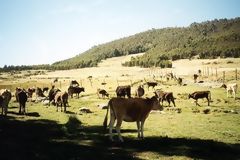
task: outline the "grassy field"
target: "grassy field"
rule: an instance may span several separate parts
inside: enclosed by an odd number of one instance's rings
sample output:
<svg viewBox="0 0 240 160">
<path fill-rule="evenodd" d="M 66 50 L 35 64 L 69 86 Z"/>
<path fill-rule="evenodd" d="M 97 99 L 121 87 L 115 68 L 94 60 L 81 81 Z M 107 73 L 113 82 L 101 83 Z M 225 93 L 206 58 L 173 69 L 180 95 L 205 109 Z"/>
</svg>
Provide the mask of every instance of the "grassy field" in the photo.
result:
<svg viewBox="0 0 240 160">
<path fill-rule="evenodd" d="M 80 98 L 69 99 L 69 106 L 66 113 L 56 112 L 56 106 L 45 106 L 41 103 L 27 102 L 27 115 L 18 115 L 18 105 L 13 97 L 9 107 L 9 113 L 7 117 L 0 116 L 0 147 L 1 159 L 8 159 L 13 160 L 24 159 L 67 159 L 71 160 L 86 159 L 166 159 L 176 159 L 180 160 L 185 159 L 222 159 L 231 160 L 240 159 L 240 95 L 238 92 L 236 100 L 226 97 L 226 91 L 220 87 L 220 83 L 214 82 L 215 88 L 208 85 L 193 84 L 188 76 L 184 76 L 184 81 L 189 82 L 187 86 L 178 86 L 175 81 L 171 80 L 167 82 L 158 77 L 155 79 L 163 82 L 156 88 L 161 88 L 166 91 L 172 91 L 176 99 L 176 107 L 182 109 L 180 113 L 176 112 L 172 107 L 168 107 L 165 101 L 163 112 L 153 111 L 149 116 L 145 124 L 145 140 L 137 140 L 136 123 L 122 123 L 122 135 L 125 141 L 124 143 L 118 142 L 115 136 L 116 141 L 112 143 L 108 139 L 108 131 L 104 130 L 102 125 L 106 111 L 98 107 L 98 105 L 107 104 L 108 99 L 99 99 L 96 94 L 96 88 L 104 88 L 109 91 L 111 98 L 115 96 L 114 90 L 118 84 L 133 84 L 132 95 L 138 84 L 142 83 L 141 75 L 148 80 L 153 80 L 149 70 L 140 68 L 110 67 L 106 63 L 99 67 L 99 73 L 95 73 L 93 69 L 76 70 L 74 74 L 63 74 L 67 71 L 47 72 L 46 74 L 37 76 L 30 76 L 26 78 L 4 78 L 0 83 L 0 88 L 9 88 L 13 91 L 16 86 L 28 87 L 33 86 L 50 86 L 53 77 L 59 77 L 59 82 L 54 85 L 65 91 L 72 78 L 79 80 L 85 88 L 87 92 L 81 94 Z M 199 100 L 200 107 L 196 107 L 194 101 L 187 98 L 187 94 L 197 90 L 210 90 L 212 99 L 210 108 L 205 100 Z M 82 106 L 90 109 L 93 113 L 85 113 L 78 111 Z M 146 92 L 145 97 L 151 97 L 154 90 L 145 88 Z M 100 67 L 108 67 L 113 73 L 106 72 L 106 68 Z M 91 81 L 87 78 L 90 74 L 94 75 Z M 206 109 L 210 110 L 207 114 L 203 113 Z M 240 86 L 240 82 L 229 79 L 232 82 L 237 82 Z M 101 85 L 102 82 L 107 82 L 105 86 Z M 103 69 L 102 74 L 101 73 L 100 69 Z"/>
</svg>

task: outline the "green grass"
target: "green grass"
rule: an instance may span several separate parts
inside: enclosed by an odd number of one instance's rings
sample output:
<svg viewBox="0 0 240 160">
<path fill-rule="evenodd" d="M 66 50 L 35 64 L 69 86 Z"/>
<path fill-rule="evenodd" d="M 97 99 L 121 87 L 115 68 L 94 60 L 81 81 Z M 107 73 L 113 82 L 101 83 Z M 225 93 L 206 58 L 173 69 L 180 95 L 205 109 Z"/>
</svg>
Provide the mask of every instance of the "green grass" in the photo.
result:
<svg viewBox="0 0 240 160">
<path fill-rule="evenodd" d="M 102 124 L 107 110 L 101 110 L 97 105 L 107 103 L 109 99 L 99 99 L 95 93 L 95 87 L 86 86 L 86 92 L 81 94 L 80 98 L 69 99 L 69 106 L 66 113 L 56 111 L 56 106 L 43 106 L 43 104 L 30 102 L 27 103 L 27 116 L 18 114 L 18 103 L 11 101 L 9 107 L 9 113 L 7 117 L 0 116 L 0 147 L 1 159 L 86 159 L 183 159 L 240 159 L 240 99 L 227 98 L 225 89 L 217 88 L 210 88 L 193 85 L 183 86 L 177 86 L 175 82 L 171 81 L 163 85 L 157 86 L 157 88 L 161 88 L 166 91 L 172 91 L 176 100 L 176 106 L 182 109 L 181 114 L 167 109 L 170 107 L 165 107 L 164 113 L 152 112 L 146 121 L 144 130 L 145 140 L 137 140 L 136 123 L 129 123 L 123 122 L 122 127 L 122 135 L 125 141 L 124 143 L 114 142 L 113 143 L 108 140 L 108 132 L 104 131 Z M 206 100 L 199 100 L 200 107 L 196 107 L 194 101 L 187 98 L 187 94 L 197 90 L 210 90 L 212 94 L 212 100 L 210 108 L 207 104 Z M 112 88 L 109 93 L 112 97 L 115 95 L 113 86 L 116 84 L 109 81 L 106 88 Z M 82 107 L 87 107 L 94 113 L 82 113 L 78 111 Z M 153 96 L 153 91 L 150 87 L 149 92 L 146 88 L 146 96 Z M 204 114 L 203 110 L 207 108 L 211 110 L 209 114 Z M 239 114 L 223 112 L 234 110 Z M 199 110 L 199 113 L 193 113 L 194 110 Z M 132 94 L 136 87 L 135 85 L 132 90 Z M 236 97 L 240 97 L 239 92 Z M 165 106 L 168 104 L 164 102 Z"/>
</svg>

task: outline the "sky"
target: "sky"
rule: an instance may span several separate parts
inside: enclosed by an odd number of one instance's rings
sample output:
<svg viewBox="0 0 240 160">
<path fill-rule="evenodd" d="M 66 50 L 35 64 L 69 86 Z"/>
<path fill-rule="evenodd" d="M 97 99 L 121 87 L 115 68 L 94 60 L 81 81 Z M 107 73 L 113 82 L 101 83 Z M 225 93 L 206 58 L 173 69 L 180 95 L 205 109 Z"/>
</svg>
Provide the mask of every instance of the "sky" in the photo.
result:
<svg viewBox="0 0 240 160">
<path fill-rule="evenodd" d="M 0 0 L 0 67 L 7 65 L 22 65 L 45 64 L 51 64 L 57 61 L 73 57 L 89 49 L 94 46 L 141 32 L 154 28 L 157 29 L 167 27 L 184 27 L 189 25 L 194 22 L 201 22 L 215 19 L 240 17 L 240 0 Z"/>
</svg>

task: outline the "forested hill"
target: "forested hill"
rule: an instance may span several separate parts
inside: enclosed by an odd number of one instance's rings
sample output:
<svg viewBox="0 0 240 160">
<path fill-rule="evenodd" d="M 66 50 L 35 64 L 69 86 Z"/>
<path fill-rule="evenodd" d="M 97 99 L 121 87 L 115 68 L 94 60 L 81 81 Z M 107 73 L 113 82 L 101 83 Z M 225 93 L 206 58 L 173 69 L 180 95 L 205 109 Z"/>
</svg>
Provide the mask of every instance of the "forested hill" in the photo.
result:
<svg viewBox="0 0 240 160">
<path fill-rule="evenodd" d="M 131 61 L 124 64 L 130 66 L 138 65 L 143 67 L 158 66 L 164 67 L 171 66 L 171 62 L 167 60 L 175 60 L 185 58 L 191 58 L 197 55 L 201 58 L 215 58 L 220 56 L 223 57 L 240 57 L 240 17 L 233 19 L 222 19 L 197 23 L 193 23 L 187 27 L 178 27 L 158 29 L 153 29 L 124 38 L 120 39 L 104 44 L 97 46 L 95 46 L 87 51 L 72 58 L 63 61 L 57 62 L 53 64 L 54 68 L 59 69 L 64 69 L 88 67 L 96 66 L 102 60 L 107 58 L 143 52 L 147 52 L 142 57 L 134 58 Z"/>
<path fill-rule="evenodd" d="M 33 69 L 55 69 L 68 69 L 89 67 L 96 66 L 102 60 L 107 58 L 138 53 L 143 52 L 147 53 L 142 56 L 143 57 L 132 58 L 132 60 L 122 65 L 129 66 L 135 66 L 135 65 L 143 67 L 157 66 L 164 67 L 171 67 L 171 60 L 175 60 L 185 58 L 190 58 L 194 57 L 205 58 L 228 57 L 240 57 L 240 17 L 232 19 L 222 19 L 197 23 L 193 23 L 187 27 L 172 27 L 160 29 L 153 29 L 127 37 L 93 47 L 85 52 L 78 55 L 72 58 L 57 62 L 51 65 L 42 65 L 32 66 Z M 28 70 L 31 66 L 23 66 L 22 68 L 27 67 Z M 6 70 L 9 66 L 5 67 Z"/>
</svg>

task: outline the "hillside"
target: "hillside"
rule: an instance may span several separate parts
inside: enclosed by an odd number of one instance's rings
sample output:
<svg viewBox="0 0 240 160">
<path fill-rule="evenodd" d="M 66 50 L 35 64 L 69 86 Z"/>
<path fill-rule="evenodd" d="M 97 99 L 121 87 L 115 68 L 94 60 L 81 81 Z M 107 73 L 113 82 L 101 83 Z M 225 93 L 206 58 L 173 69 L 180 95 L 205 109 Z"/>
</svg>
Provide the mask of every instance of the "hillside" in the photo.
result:
<svg viewBox="0 0 240 160">
<path fill-rule="evenodd" d="M 97 66 L 100 61 L 107 58 L 138 53 L 143 52 L 147 52 L 143 56 L 131 59 L 133 60 L 124 64 L 127 66 L 135 66 L 148 67 L 152 66 L 171 67 L 171 63 L 167 60 L 174 60 L 186 58 L 191 58 L 197 55 L 201 58 L 215 58 L 220 56 L 223 57 L 240 57 L 240 18 L 236 18 L 234 19 L 223 19 L 203 22 L 201 23 L 193 23 L 188 27 L 180 27 L 157 29 L 153 29 L 124 38 L 113 41 L 108 43 L 93 47 L 87 51 L 72 58 L 54 63 L 53 66 L 58 69 L 80 68 Z"/>
<path fill-rule="evenodd" d="M 4 66 L 3 71 L 26 69 L 47 69 L 56 70 L 81 68 L 98 66 L 98 63 L 107 58 L 122 56 L 145 52 L 143 56 L 134 57 L 129 61 L 122 64 L 125 66 L 133 66 L 148 67 L 155 66 L 164 68 L 167 67 L 172 67 L 172 60 L 183 59 L 190 59 L 197 56 L 199 59 L 222 57 L 222 58 L 231 57 L 240 57 L 240 17 L 232 19 L 222 19 L 197 23 L 193 23 L 187 27 L 176 27 L 157 29 L 153 29 L 127 37 L 93 47 L 85 52 L 69 59 L 57 62 L 51 65 L 21 66 Z"/>
</svg>

